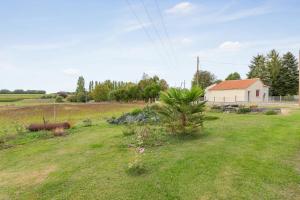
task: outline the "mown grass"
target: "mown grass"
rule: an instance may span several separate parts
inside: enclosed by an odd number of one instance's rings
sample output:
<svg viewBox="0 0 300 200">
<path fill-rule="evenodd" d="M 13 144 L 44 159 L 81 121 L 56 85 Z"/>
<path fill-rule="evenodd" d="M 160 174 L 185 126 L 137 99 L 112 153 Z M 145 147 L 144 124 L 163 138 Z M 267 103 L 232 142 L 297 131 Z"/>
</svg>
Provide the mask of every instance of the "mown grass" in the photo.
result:
<svg viewBox="0 0 300 200">
<path fill-rule="evenodd" d="M 300 162 L 299 158 L 300 146 L 300 112 L 297 111 L 289 115 L 283 116 L 220 114 L 215 114 L 219 119 L 207 121 L 203 133 L 197 137 L 174 138 L 167 144 L 157 147 L 147 148 L 143 157 L 147 170 L 146 174 L 139 176 L 131 176 L 126 173 L 127 164 L 134 158 L 134 150 L 123 145 L 124 139 L 122 132 L 122 127 L 109 125 L 101 119 L 97 118 L 97 123 L 89 127 L 79 126 L 71 130 L 69 136 L 40 140 L 36 140 L 8 149 L 0 151 L 0 199 L 300 199 L 300 176 L 299 172 Z M 114 113 L 112 108 L 110 115 Z"/>
</svg>

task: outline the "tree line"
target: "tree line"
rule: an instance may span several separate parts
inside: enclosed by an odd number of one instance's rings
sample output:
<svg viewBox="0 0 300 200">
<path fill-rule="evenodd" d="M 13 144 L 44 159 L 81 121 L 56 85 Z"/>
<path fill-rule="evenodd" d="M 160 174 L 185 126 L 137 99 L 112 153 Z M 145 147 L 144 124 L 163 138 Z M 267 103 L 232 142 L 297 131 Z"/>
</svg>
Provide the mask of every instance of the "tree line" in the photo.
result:
<svg viewBox="0 0 300 200">
<path fill-rule="evenodd" d="M 77 83 L 77 87 L 74 95 L 69 96 L 69 101 L 74 102 L 85 102 L 90 100 L 94 100 L 95 102 L 108 101 L 136 101 L 140 100 L 153 102 L 158 98 L 161 91 L 166 91 L 169 87 L 167 83 L 164 79 L 161 79 L 157 76 L 150 77 L 145 73 L 142 78 L 138 83 L 119 81 L 115 81 L 107 80 L 103 82 L 97 81 L 90 81 L 86 91 L 85 85 L 85 81 L 83 77 L 79 77 Z"/>
<path fill-rule="evenodd" d="M 259 54 L 256 56 L 254 56 L 249 67 L 251 69 L 247 75 L 248 78 L 260 78 L 264 84 L 270 87 L 270 95 L 274 96 L 278 96 L 295 95 L 298 93 L 299 81 L 299 75 L 298 64 L 297 60 L 294 55 L 290 52 L 285 53 L 281 56 L 276 50 L 271 50 L 267 55 Z"/>
<path fill-rule="evenodd" d="M 0 94 L 46 94 L 46 91 L 42 90 L 26 90 L 18 89 L 11 91 L 7 89 L 1 89 L 0 92 Z"/>
</svg>

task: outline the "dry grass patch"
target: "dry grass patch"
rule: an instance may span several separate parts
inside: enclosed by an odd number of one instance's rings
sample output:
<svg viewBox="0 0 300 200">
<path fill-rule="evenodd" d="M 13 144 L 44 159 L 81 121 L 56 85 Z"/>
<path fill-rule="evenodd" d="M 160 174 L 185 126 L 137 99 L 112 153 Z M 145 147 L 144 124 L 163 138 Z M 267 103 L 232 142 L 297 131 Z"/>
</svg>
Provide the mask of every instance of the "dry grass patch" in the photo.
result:
<svg viewBox="0 0 300 200">
<path fill-rule="evenodd" d="M 36 185 L 41 183 L 48 177 L 50 173 L 54 172 L 56 169 L 56 167 L 54 166 L 47 166 L 47 167 L 37 170 L 31 171 L 33 170 L 24 171 L 10 172 L 6 171 L 0 172 L 0 186 L 6 186 L 10 185 L 17 186 L 27 186 Z"/>
</svg>

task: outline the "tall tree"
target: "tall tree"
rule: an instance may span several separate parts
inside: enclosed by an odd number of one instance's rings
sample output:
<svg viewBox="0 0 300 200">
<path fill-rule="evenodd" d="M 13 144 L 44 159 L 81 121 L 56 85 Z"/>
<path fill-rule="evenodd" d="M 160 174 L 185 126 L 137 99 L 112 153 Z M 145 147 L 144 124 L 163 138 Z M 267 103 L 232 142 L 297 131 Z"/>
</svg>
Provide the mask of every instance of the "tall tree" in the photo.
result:
<svg viewBox="0 0 300 200">
<path fill-rule="evenodd" d="M 84 78 L 81 75 L 78 79 L 77 84 L 76 92 L 75 94 L 77 102 L 84 102 L 86 101 L 86 97 L 85 82 Z"/>
<path fill-rule="evenodd" d="M 199 70 L 201 71 L 197 71 L 194 75 L 192 82 L 192 86 L 198 86 L 202 88 L 203 89 L 204 89 L 213 84 L 216 80 L 216 76 L 210 72 L 208 71 L 203 71 Z"/>
<path fill-rule="evenodd" d="M 282 91 L 283 91 L 285 87 L 281 84 L 280 77 L 280 73 L 282 69 L 282 60 L 279 54 L 276 50 L 272 49 L 270 52 L 267 56 L 268 60 L 267 61 L 267 68 L 269 71 L 271 79 L 270 90 L 271 95 L 275 96 L 282 95 Z"/>
<path fill-rule="evenodd" d="M 247 75 L 248 78 L 260 78 L 264 84 L 270 86 L 271 82 L 270 72 L 267 68 L 266 65 L 266 58 L 261 54 L 256 55 L 258 56 L 254 56 L 249 67 L 250 68 L 250 72 Z"/>
<path fill-rule="evenodd" d="M 105 101 L 109 100 L 109 95 L 110 89 L 108 85 L 104 83 L 100 84 L 96 84 L 98 85 L 94 87 L 96 88 L 94 89 L 92 94 L 93 98 L 96 102 Z"/>
<path fill-rule="evenodd" d="M 229 74 L 225 80 L 240 80 L 241 78 L 240 74 L 238 72 L 234 72 L 234 73 Z"/>
<path fill-rule="evenodd" d="M 285 90 L 283 95 L 295 95 L 298 93 L 299 81 L 299 75 L 298 64 L 297 60 L 294 55 L 290 52 L 287 52 L 287 53 L 283 55 L 282 62 L 282 71 L 280 72 L 280 76 L 284 77 L 282 79 L 285 85 Z"/>
</svg>

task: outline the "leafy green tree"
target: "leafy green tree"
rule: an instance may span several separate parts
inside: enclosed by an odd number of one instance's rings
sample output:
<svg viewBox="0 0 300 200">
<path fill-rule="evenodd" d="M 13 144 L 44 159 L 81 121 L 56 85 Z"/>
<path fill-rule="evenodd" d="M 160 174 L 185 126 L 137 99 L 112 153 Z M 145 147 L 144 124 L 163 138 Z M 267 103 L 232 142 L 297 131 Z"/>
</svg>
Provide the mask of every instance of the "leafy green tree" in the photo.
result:
<svg viewBox="0 0 300 200">
<path fill-rule="evenodd" d="M 247 75 L 248 78 L 260 78 L 264 84 L 270 86 L 271 84 L 271 77 L 270 72 L 267 67 L 266 64 L 266 59 L 264 55 L 258 54 L 257 56 L 253 57 L 252 61 L 250 67 L 249 65 L 250 71 Z"/>
<path fill-rule="evenodd" d="M 150 102 L 152 102 L 157 98 L 159 98 L 159 95 L 161 91 L 164 91 L 168 89 L 168 85 L 166 81 L 163 79 L 159 79 L 159 77 L 157 76 L 149 77 L 149 76 L 144 74 L 143 77 L 145 78 L 138 83 L 138 87 L 140 88 L 142 98 L 146 101 L 150 100 Z"/>
<path fill-rule="evenodd" d="M 86 101 L 86 97 L 87 93 L 86 95 L 85 85 L 85 81 L 83 77 L 81 76 L 78 78 L 76 91 L 75 94 L 77 103 L 78 102 L 84 102 Z"/>
<path fill-rule="evenodd" d="M 229 74 L 225 80 L 241 80 L 241 77 L 239 73 L 238 72 L 234 72 L 234 73 Z"/>
<path fill-rule="evenodd" d="M 92 94 L 95 101 L 96 102 L 106 101 L 109 100 L 109 94 L 110 90 L 108 85 L 103 83 L 101 84 L 97 84 L 94 89 Z"/>
<path fill-rule="evenodd" d="M 166 126 L 171 132 L 171 133 L 188 134 L 197 132 L 202 125 L 204 120 L 203 113 L 205 106 L 205 102 L 199 102 L 199 98 L 204 94 L 203 90 L 198 87 L 192 87 L 191 90 L 184 89 L 172 88 L 166 91 L 167 92 L 162 92 L 160 96 L 160 100 L 162 104 L 158 107 L 158 111 L 162 117 L 163 122 Z"/>
<path fill-rule="evenodd" d="M 216 81 L 216 77 L 215 75 L 208 71 L 203 71 L 199 70 L 201 71 L 197 71 L 194 75 L 192 82 L 192 87 L 197 86 L 202 87 L 200 88 L 204 89 L 211 85 Z"/>
</svg>

